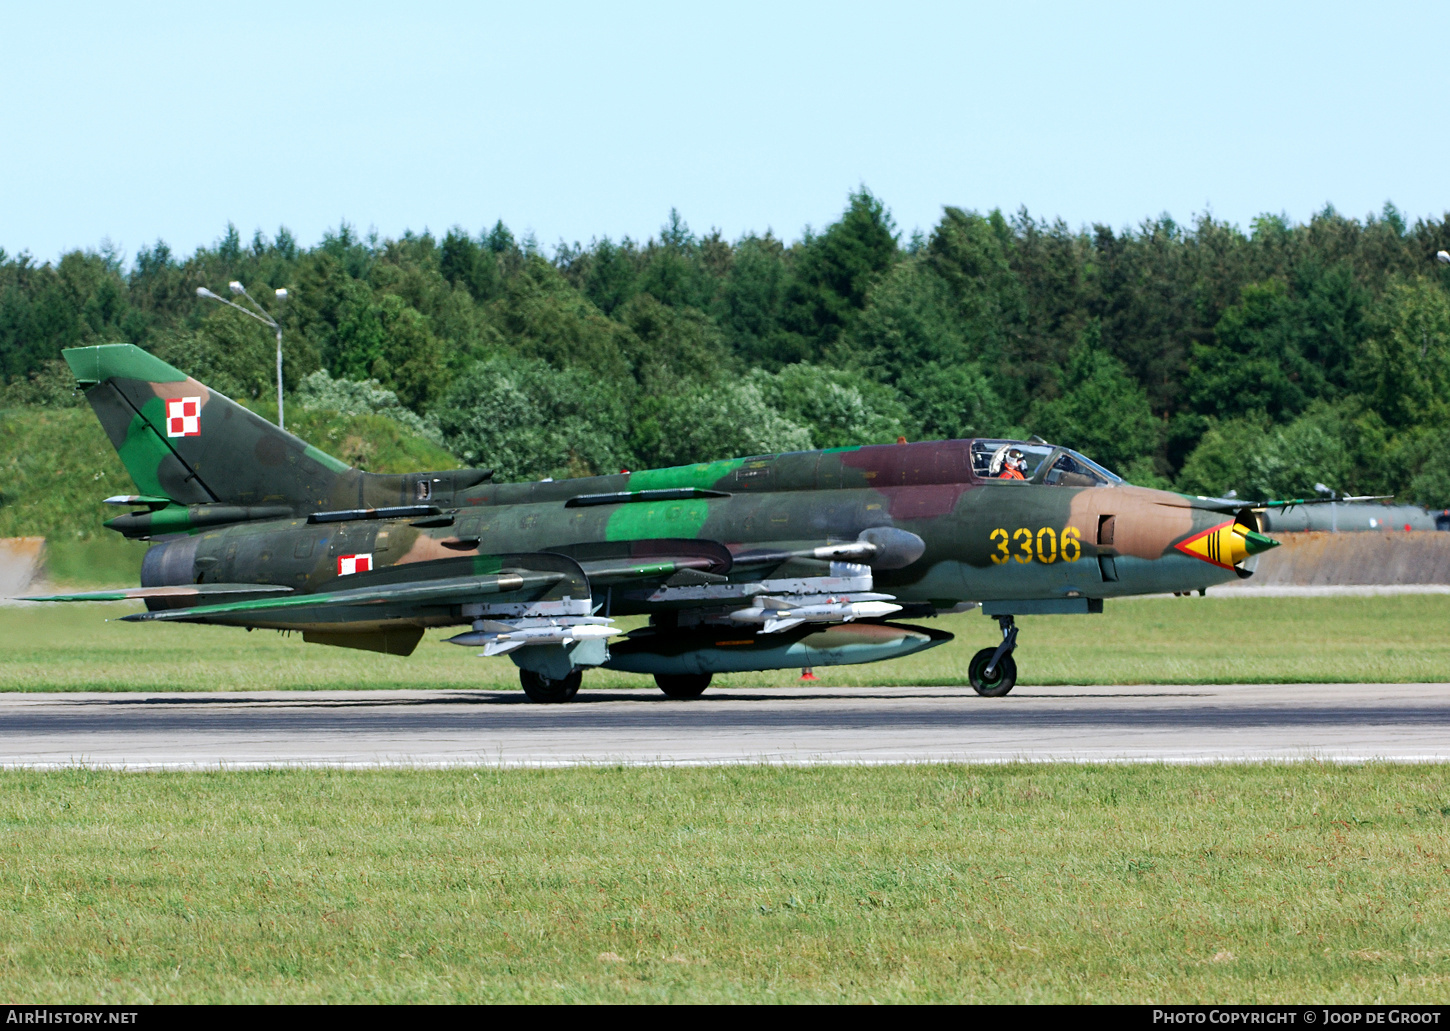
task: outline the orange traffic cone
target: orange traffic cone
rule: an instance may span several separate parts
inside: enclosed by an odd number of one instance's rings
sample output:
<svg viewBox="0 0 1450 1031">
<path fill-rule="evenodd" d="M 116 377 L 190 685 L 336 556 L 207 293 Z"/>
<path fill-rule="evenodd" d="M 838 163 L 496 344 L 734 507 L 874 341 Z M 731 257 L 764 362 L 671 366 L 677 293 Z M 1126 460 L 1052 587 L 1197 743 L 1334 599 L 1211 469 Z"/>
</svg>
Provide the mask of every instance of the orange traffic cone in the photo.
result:
<svg viewBox="0 0 1450 1031">
<path fill-rule="evenodd" d="M 802 681 L 816 681 L 820 679 L 813 673 L 811 668 L 808 667 L 803 669 L 801 677 L 799 679 Z"/>
</svg>

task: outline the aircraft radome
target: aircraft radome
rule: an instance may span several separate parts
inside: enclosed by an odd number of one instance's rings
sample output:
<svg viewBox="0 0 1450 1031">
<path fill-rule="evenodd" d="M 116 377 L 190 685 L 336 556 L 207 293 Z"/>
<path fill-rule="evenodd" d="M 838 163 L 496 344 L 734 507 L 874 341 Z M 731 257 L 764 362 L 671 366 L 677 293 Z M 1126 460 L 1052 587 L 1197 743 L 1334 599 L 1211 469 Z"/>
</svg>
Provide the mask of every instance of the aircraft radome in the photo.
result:
<svg viewBox="0 0 1450 1031">
<path fill-rule="evenodd" d="M 310 641 L 408 656 L 429 627 L 463 625 L 451 642 L 512 659 L 529 699 L 567 702 L 592 666 L 650 675 L 671 698 L 696 697 L 715 673 L 871 662 L 909 655 L 952 639 L 940 630 L 898 622 L 978 606 L 1001 624 L 1002 644 L 978 651 L 968 670 L 980 695 L 1003 696 L 1015 685 L 1016 615 L 1101 613 L 1104 599 L 1149 593 L 1189 592 L 1251 575 L 1254 556 L 1277 543 L 1259 532 L 1261 505 L 1134 487 L 1079 453 L 1043 442 L 977 439 L 864 446 L 729 459 L 688 466 L 557 481 L 495 484 L 483 468 L 395 475 L 358 471 L 304 443 L 135 346 L 118 344 L 67 350 L 64 354 L 140 493 L 106 500 L 132 509 L 106 523 L 126 537 L 150 540 L 138 589 L 54 596 L 43 600 L 145 599 L 147 610 L 123 618 L 297 630 Z M 626 615 L 648 615 L 648 625 L 623 635 L 612 621 Z"/>
</svg>

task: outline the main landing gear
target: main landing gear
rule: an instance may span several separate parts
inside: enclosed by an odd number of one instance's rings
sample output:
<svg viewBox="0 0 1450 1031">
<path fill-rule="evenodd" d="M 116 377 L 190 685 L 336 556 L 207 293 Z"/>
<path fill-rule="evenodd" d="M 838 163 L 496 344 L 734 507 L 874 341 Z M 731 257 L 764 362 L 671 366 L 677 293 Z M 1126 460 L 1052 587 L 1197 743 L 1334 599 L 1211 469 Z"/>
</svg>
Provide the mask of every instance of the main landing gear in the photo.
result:
<svg viewBox="0 0 1450 1031">
<path fill-rule="evenodd" d="M 1017 670 L 1012 654 L 1015 649 L 1018 630 L 1011 614 L 997 617 L 1003 636 L 1003 642 L 995 648 L 984 648 L 975 654 L 969 664 L 968 674 L 971 685 L 978 694 L 987 697 L 1001 697 L 1009 693 L 1016 684 Z"/>
<path fill-rule="evenodd" d="M 539 673 L 521 668 L 519 672 L 521 685 L 526 696 L 535 703 L 561 703 L 570 701 L 577 694 L 582 681 L 583 669 L 576 669 L 561 679 L 553 679 Z M 697 698 L 707 689 L 712 679 L 712 673 L 699 674 L 655 674 L 656 683 L 665 695 L 672 699 L 685 700 Z"/>
</svg>

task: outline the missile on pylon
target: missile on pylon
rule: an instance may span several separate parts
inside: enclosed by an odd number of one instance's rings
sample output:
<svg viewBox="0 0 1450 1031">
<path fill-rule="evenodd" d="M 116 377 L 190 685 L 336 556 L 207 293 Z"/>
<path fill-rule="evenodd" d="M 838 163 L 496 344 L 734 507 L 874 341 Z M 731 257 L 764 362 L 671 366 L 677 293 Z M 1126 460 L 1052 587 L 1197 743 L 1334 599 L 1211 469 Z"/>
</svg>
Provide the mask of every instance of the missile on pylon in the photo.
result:
<svg viewBox="0 0 1450 1031">
<path fill-rule="evenodd" d="M 731 612 L 730 618 L 733 622 L 762 624 L 763 633 L 776 633 L 809 622 L 850 622 L 864 618 L 881 618 L 901 610 L 902 606 L 892 603 L 890 595 L 859 593 L 850 595 L 813 597 L 796 599 L 756 597 L 751 606 Z"/>
<path fill-rule="evenodd" d="M 507 654 L 521 647 L 540 645 L 566 645 L 582 641 L 608 638 L 617 632 L 610 619 L 599 617 L 581 617 L 574 619 L 547 620 L 543 619 L 527 619 L 512 621 L 481 619 L 475 621 L 472 630 L 447 639 L 448 643 L 471 647 L 484 647 L 483 656 L 488 657 Z"/>
</svg>

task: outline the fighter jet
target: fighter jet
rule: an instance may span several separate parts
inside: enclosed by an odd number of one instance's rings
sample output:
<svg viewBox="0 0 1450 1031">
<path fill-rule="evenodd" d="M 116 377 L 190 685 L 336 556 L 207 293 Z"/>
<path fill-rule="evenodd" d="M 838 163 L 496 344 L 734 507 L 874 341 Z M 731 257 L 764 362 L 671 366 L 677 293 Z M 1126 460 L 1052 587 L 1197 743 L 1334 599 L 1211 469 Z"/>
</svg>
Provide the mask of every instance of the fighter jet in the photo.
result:
<svg viewBox="0 0 1450 1031">
<path fill-rule="evenodd" d="M 135 346 L 118 344 L 66 350 L 63 354 L 139 491 L 104 500 L 127 510 L 105 524 L 130 539 L 149 540 L 139 588 L 32 599 L 60 601 L 143 599 L 147 608 L 125 620 L 200 623 L 301 632 L 305 641 L 407 656 L 430 627 L 464 626 L 450 642 L 514 661 L 528 699 L 556 704 L 574 697 L 588 668 L 649 674 L 670 698 L 697 698 L 717 673 L 874 662 L 917 653 L 953 638 L 939 629 L 900 622 L 977 608 L 1000 624 L 1001 644 L 976 652 L 967 675 L 977 694 L 1003 696 L 1016 684 L 1017 615 L 1101 613 L 1106 598 L 1199 590 L 1252 575 L 1255 556 L 1277 544 L 1261 532 L 1260 505 L 1135 487 L 1079 452 L 1039 440 L 964 439 L 750 456 L 685 466 L 554 481 L 496 484 L 487 468 L 381 475 L 350 468 Z M 647 615 L 648 624 L 624 633 L 615 620 Z"/>
</svg>

